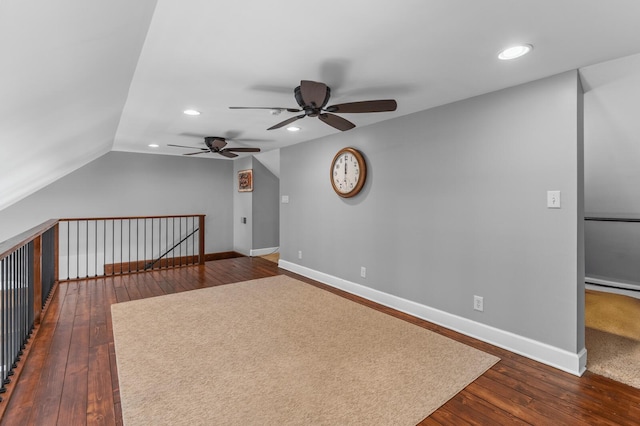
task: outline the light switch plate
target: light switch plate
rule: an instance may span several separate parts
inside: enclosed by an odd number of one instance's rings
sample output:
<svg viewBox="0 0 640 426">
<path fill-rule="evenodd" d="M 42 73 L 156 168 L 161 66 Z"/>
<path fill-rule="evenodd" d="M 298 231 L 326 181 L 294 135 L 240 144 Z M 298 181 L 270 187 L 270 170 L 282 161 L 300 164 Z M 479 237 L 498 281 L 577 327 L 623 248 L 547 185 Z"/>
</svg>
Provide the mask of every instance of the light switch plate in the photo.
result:
<svg viewBox="0 0 640 426">
<path fill-rule="evenodd" d="M 561 191 L 547 191 L 547 207 L 550 208 L 560 209 L 561 207 Z"/>
<path fill-rule="evenodd" d="M 285 204 L 289 203 L 289 196 L 287 195 L 282 195 L 281 198 L 281 203 Z"/>
</svg>

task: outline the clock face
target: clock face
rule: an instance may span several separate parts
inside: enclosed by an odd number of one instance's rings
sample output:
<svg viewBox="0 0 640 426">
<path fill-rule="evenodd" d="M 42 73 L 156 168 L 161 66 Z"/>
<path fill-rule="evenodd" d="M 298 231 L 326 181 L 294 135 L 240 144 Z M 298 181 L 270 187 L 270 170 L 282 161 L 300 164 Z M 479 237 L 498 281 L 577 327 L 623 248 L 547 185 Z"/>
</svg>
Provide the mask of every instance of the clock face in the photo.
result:
<svg viewBox="0 0 640 426">
<path fill-rule="evenodd" d="M 366 165 L 363 156 L 356 150 L 352 148 L 344 148 L 337 153 L 333 160 L 331 168 L 331 183 L 336 193 L 342 197 L 348 198 L 357 194 L 362 188 L 364 184 L 366 176 Z"/>
</svg>

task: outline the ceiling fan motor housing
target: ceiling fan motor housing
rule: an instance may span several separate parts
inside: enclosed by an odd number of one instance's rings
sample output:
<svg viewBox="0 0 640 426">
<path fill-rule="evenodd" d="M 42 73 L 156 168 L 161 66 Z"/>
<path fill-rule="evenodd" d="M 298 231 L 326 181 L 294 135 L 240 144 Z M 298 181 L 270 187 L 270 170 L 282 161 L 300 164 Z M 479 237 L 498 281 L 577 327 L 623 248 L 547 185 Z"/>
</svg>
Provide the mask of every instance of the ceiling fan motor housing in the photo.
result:
<svg viewBox="0 0 640 426">
<path fill-rule="evenodd" d="M 306 103 L 302 97 L 301 88 L 302 87 L 298 86 L 294 90 L 294 94 L 296 101 L 300 107 L 304 110 L 307 116 L 317 116 L 321 111 L 321 109 L 325 107 L 328 102 L 330 98 L 331 93 L 331 89 L 326 85 L 326 94 L 322 105 L 318 105 L 314 106 Z"/>
<path fill-rule="evenodd" d="M 227 144 L 223 138 L 215 137 L 205 137 L 204 140 L 207 147 L 211 150 L 215 152 L 219 151 L 220 147 L 221 146 L 216 146 L 215 142 L 216 140 L 221 141 L 225 144 L 219 143 L 223 146 Z"/>
</svg>

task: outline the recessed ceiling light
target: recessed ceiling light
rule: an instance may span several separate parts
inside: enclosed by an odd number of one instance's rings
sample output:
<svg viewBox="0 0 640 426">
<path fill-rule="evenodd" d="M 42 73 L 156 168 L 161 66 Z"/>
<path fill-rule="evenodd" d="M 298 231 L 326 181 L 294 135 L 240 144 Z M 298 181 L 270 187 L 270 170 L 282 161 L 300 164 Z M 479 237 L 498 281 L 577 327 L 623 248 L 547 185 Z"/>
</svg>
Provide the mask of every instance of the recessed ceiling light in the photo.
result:
<svg viewBox="0 0 640 426">
<path fill-rule="evenodd" d="M 202 114 L 199 111 L 191 109 L 188 109 L 182 112 L 187 115 L 196 116 Z"/>
<path fill-rule="evenodd" d="M 291 132 L 296 132 L 302 129 L 298 128 L 300 127 L 294 126 L 290 126 L 285 129 Z"/>
<path fill-rule="evenodd" d="M 155 143 L 152 143 L 148 145 L 149 147 L 154 148 L 158 148 L 159 146 L 159 145 Z"/>
<path fill-rule="evenodd" d="M 533 48 L 533 46 L 529 44 L 519 45 L 510 47 L 503 50 L 499 53 L 498 58 L 502 60 L 510 60 L 518 58 L 525 55 L 530 52 Z"/>
</svg>

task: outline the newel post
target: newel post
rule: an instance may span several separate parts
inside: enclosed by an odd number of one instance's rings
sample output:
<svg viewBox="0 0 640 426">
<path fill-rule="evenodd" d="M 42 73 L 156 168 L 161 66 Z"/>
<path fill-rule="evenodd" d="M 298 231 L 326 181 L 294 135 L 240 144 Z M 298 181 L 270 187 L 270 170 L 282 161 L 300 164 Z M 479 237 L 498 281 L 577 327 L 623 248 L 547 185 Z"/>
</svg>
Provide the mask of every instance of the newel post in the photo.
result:
<svg viewBox="0 0 640 426">
<path fill-rule="evenodd" d="M 199 215 L 199 264 L 204 266 L 205 262 L 205 215 Z"/>
<path fill-rule="evenodd" d="M 53 279 L 56 284 L 59 279 L 59 221 L 57 221 L 54 227 L 54 275 Z"/>
<path fill-rule="evenodd" d="M 33 305 L 32 307 L 33 311 L 34 325 L 40 325 L 42 308 L 42 234 L 39 234 L 33 241 Z"/>
</svg>

